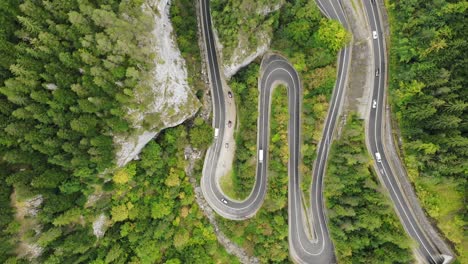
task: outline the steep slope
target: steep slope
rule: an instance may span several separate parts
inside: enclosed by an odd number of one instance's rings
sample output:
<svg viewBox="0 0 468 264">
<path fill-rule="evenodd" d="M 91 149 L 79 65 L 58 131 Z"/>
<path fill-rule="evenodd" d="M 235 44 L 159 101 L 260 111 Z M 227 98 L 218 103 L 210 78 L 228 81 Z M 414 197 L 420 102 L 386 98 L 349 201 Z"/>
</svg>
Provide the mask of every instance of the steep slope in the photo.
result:
<svg viewBox="0 0 468 264">
<path fill-rule="evenodd" d="M 117 164 L 122 167 L 129 161 L 136 157 L 143 147 L 161 130 L 167 127 L 171 127 L 181 123 L 196 112 L 200 105 L 198 101 L 187 82 L 187 72 L 185 63 L 175 42 L 172 25 L 169 19 L 169 0 L 150 0 L 144 7 L 145 12 L 149 12 L 153 18 L 152 22 L 154 26 L 152 33 L 153 37 L 148 44 L 153 47 L 154 57 L 154 68 L 152 72 L 152 78 L 145 83 L 145 87 L 149 87 L 152 89 L 136 89 L 135 94 L 136 99 L 140 104 L 135 108 L 129 108 L 128 113 L 129 117 L 137 131 L 129 135 L 116 135 L 114 139 L 117 144 L 121 147 L 117 155 Z"/>
<path fill-rule="evenodd" d="M 228 79 L 232 76 L 241 68 L 247 65 L 256 58 L 266 52 L 269 48 L 275 25 L 279 15 L 277 11 L 283 4 L 284 0 L 277 0 L 269 1 L 263 0 L 259 1 L 245 0 L 232 0 L 224 1 L 216 0 L 211 2 L 215 33 L 218 37 L 218 50 L 222 53 L 223 59 L 223 68 L 224 74 Z"/>
</svg>

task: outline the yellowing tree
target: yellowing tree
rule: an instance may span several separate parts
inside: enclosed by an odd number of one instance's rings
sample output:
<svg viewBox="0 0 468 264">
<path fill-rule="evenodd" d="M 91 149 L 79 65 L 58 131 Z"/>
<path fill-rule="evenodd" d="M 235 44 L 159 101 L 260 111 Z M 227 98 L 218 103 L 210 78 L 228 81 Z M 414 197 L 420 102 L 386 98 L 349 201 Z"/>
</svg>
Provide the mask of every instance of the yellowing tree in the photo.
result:
<svg viewBox="0 0 468 264">
<path fill-rule="evenodd" d="M 128 217 L 128 209 L 126 205 L 124 204 L 121 205 L 112 207 L 111 213 L 112 215 L 112 220 L 116 222 L 123 221 L 127 219 Z"/>
<path fill-rule="evenodd" d="M 169 175 L 166 179 L 165 182 L 166 186 L 171 187 L 179 186 L 180 182 L 179 176 L 176 170 L 173 169 L 175 168 L 171 168 L 170 171 Z"/>
<path fill-rule="evenodd" d="M 350 39 L 349 33 L 345 29 L 337 20 L 321 19 L 320 26 L 317 32 L 317 40 L 323 45 L 336 52 L 344 46 Z"/>
<path fill-rule="evenodd" d="M 124 169 L 120 169 L 115 173 L 113 177 L 113 181 L 118 184 L 123 184 L 128 182 L 129 180 L 129 176 L 126 170 Z"/>
<path fill-rule="evenodd" d="M 118 184 L 123 184 L 128 182 L 136 173 L 136 164 L 134 163 L 130 163 L 129 165 L 124 168 L 120 169 L 115 173 L 113 177 L 113 181 Z"/>
</svg>

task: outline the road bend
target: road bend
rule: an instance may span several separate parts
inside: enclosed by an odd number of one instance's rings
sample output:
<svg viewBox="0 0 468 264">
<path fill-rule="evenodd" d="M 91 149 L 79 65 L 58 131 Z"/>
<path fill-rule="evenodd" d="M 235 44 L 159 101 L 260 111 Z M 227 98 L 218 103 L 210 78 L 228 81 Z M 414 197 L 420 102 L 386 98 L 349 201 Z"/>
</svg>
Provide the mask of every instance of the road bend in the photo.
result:
<svg viewBox="0 0 468 264">
<path fill-rule="evenodd" d="M 289 226 L 289 242 L 291 258 L 298 263 L 335 263 L 335 259 L 332 245 L 327 228 L 327 222 L 323 202 L 323 180 L 330 146 L 337 121 L 340 114 L 350 58 L 350 49 L 347 47 L 340 51 L 338 61 L 338 74 L 323 132 L 323 136 L 318 148 L 318 157 L 315 162 L 312 176 L 310 214 L 306 215 L 310 210 L 304 210 L 300 186 L 301 178 L 299 171 L 300 154 L 301 112 L 302 89 L 298 74 L 290 63 L 284 58 L 276 54 L 265 55 L 262 62 L 258 89 L 260 89 L 257 146 L 257 154 L 262 153 L 263 159 L 257 159 L 256 178 L 252 191 L 244 201 L 237 201 L 227 198 L 222 192 L 216 177 L 216 168 L 220 165 L 219 156 L 223 146 L 222 140 L 224 135 L 226 110 L 225 103 L 227 97 L 222 85 L 220 69 L 218 64 L 211 22 L 209 6 L 209 0 L 200 0 L 200 12 L 202 31 L 204 39 L 209 78 L 212 87 L 213 107 L 214 114 L 213 125 L 216 131 L 214 144 L 209 148 L 206 156 L 201 183 L 202 191 L 207 201 L 214 210 L 223 217 L 234 220 L 242 220 L 253 216 L 260 208 L 265 198 L 267 185 L 269 133 L 271 97 L 273 89 L 279 84 L 286 85 L 288 93 L 289 121 L 288 132 L 289 154 L 288 172 L 289 176 L 288 196 Z M 324 14 L 329 18 L 338 20 L 347 27 L 346 18 L 338 0 L 321 0 L 316 2 Z M 313 234 L 307 233 L 310 229 L 309 222 L 312 226 Z M 310 222 L 304 219 L 311 219 Z"/>
</svg>

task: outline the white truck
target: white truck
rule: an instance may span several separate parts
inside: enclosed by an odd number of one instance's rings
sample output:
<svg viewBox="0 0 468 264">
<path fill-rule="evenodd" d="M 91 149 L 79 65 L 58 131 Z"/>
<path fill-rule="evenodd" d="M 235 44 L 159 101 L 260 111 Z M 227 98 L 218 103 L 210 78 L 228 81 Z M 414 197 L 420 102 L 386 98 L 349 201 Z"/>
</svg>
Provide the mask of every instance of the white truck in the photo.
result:
<svg viewBox="0 0 468 264">
<path fill-rule="evenodd" d="M 381 156 L 379 152 L 376 152 L 375 155 L 377 162 L 381 162 Z"/>
<path fill-rule="evenodd" d="M 217 128 L 215 128 L 214 133 L 214 137 L 217 138 L 219 133 L 219 129 Z"/>
<path fill-rule="evenodd" d="M 259 163 L 262 163 L 263 161 L 263 151 L 261 148 L 259 151 Z"/>
</svg>

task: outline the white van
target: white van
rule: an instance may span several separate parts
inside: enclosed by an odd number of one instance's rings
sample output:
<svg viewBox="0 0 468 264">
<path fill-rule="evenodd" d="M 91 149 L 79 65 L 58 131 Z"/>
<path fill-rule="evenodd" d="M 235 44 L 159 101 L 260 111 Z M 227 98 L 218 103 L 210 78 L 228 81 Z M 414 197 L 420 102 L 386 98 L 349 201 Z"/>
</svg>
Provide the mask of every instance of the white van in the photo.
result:
<svg viewBox="0 0 468 264">
<path fill-rule="evenodd" d="M 377 162 L 381 162 L 381 156 L 379 152 L 376 152 L 375 155 Z"/>
</svg>

